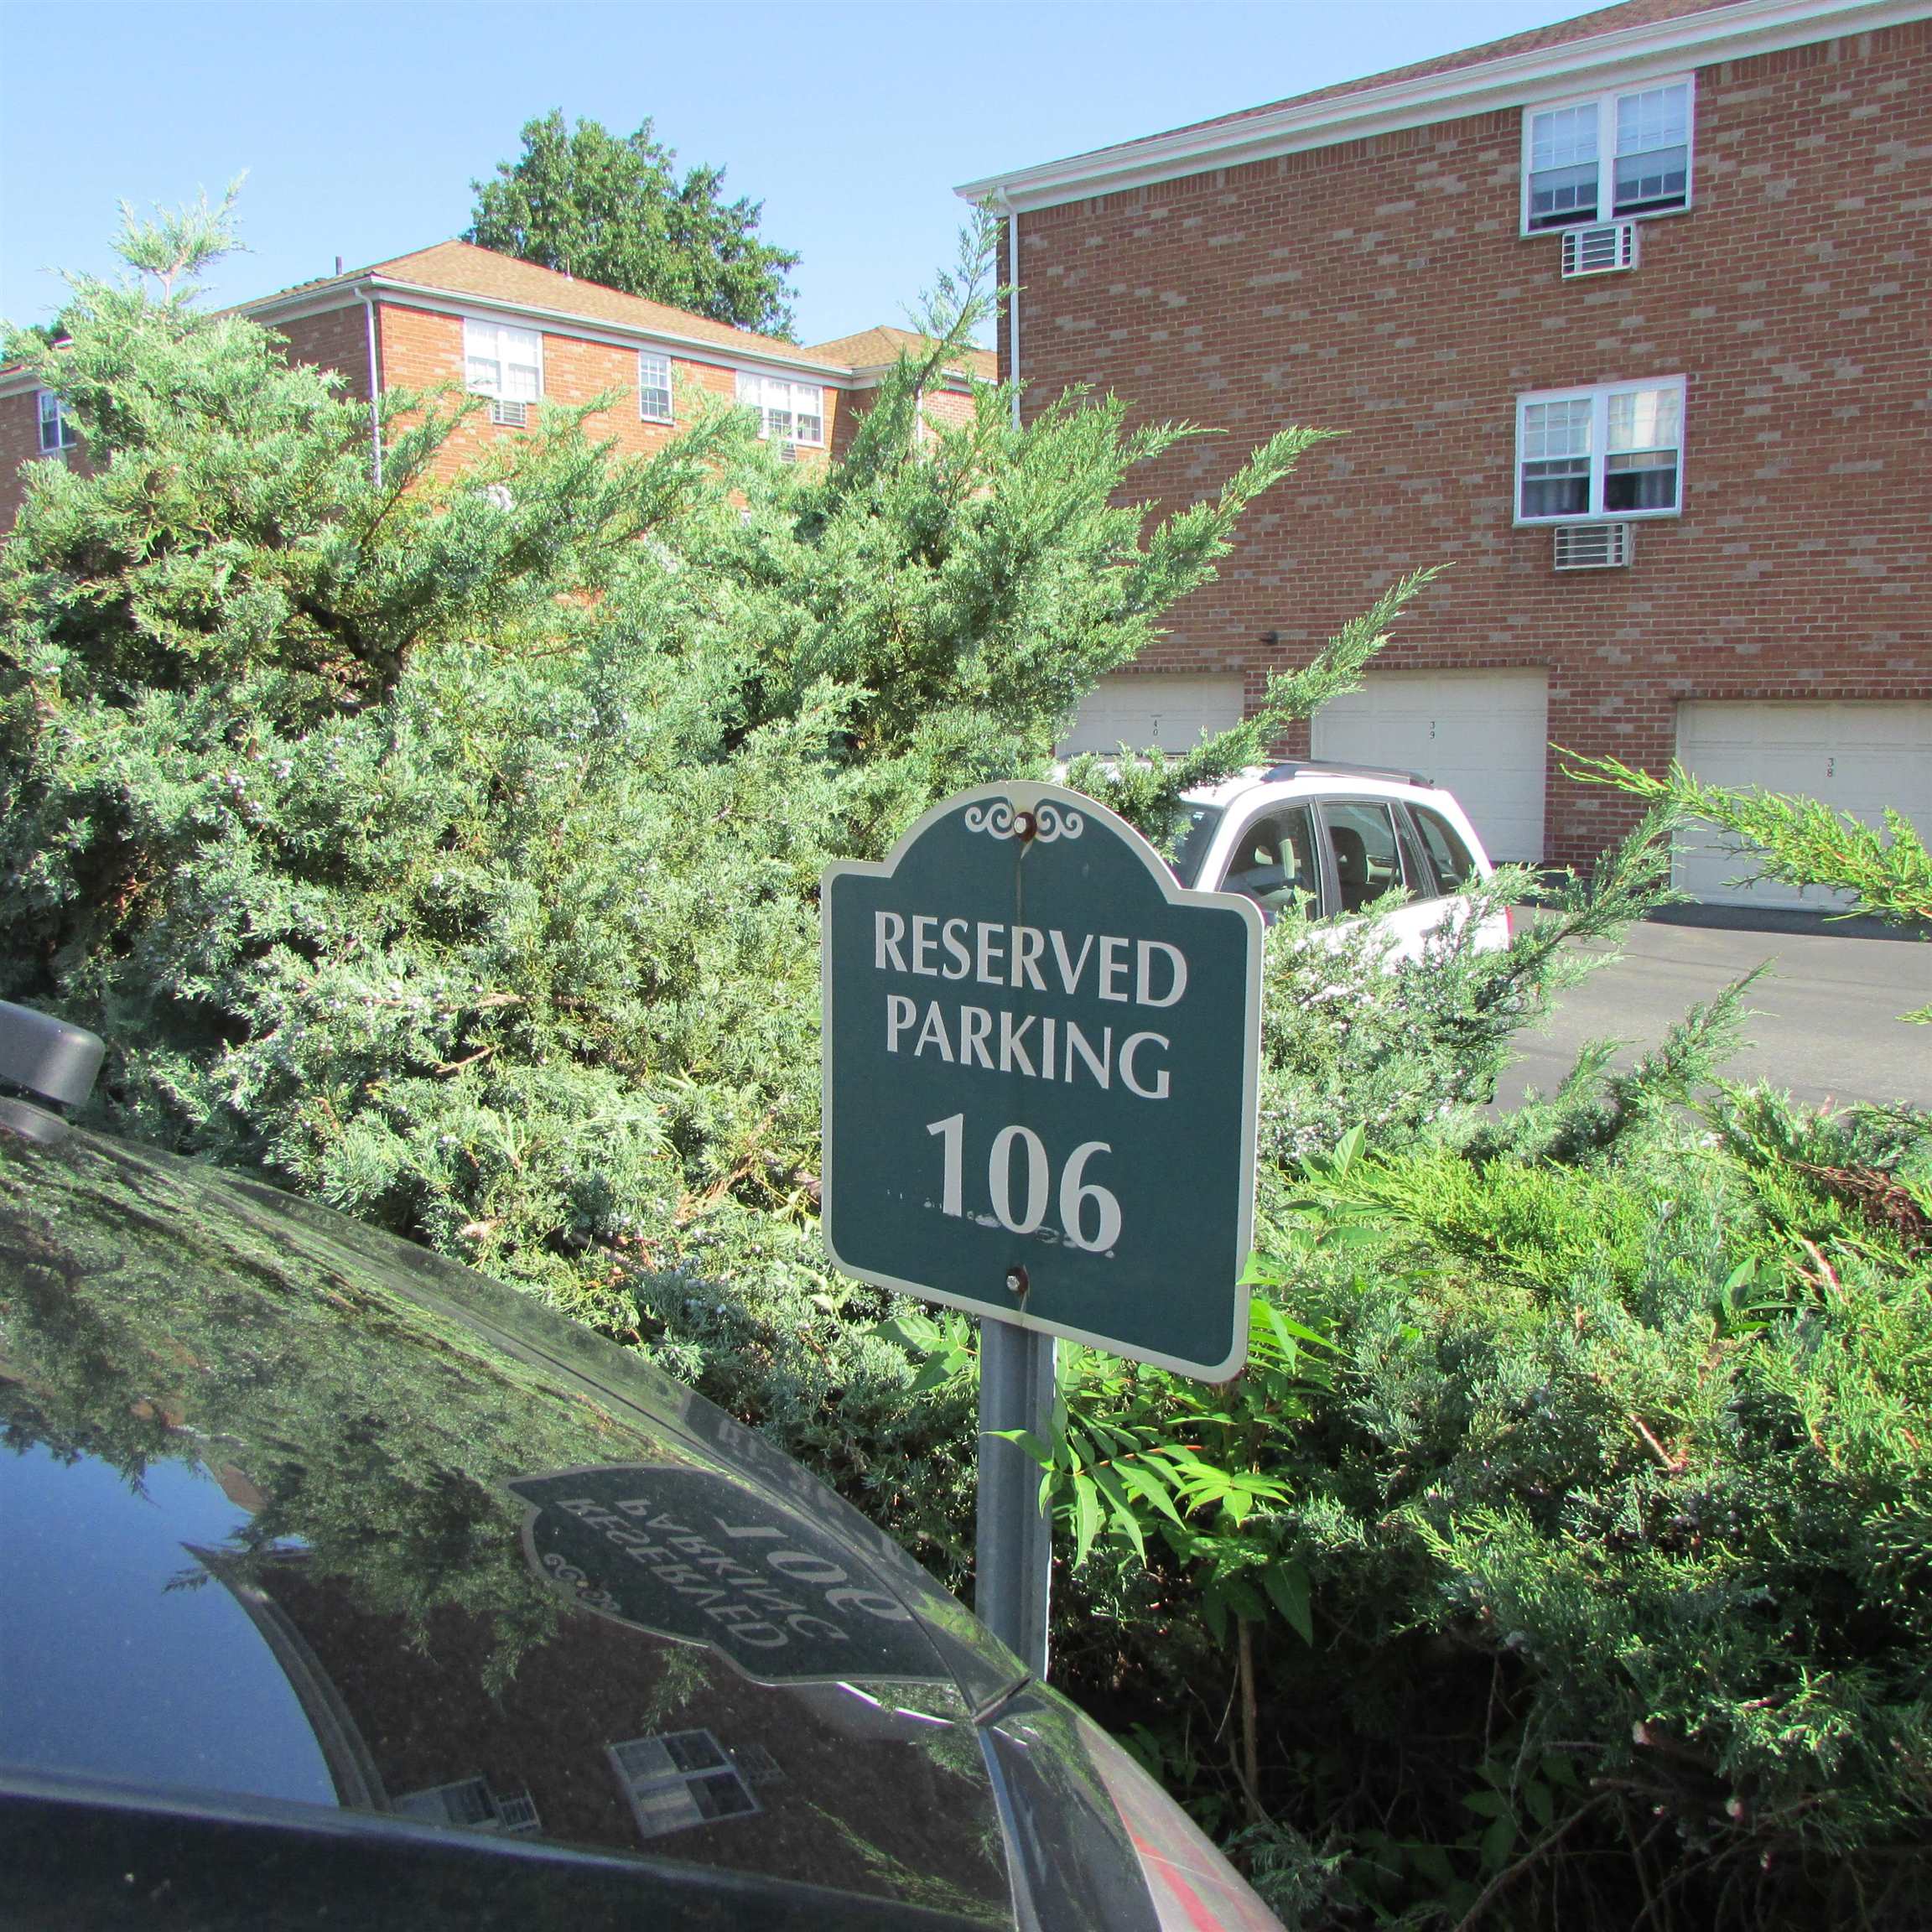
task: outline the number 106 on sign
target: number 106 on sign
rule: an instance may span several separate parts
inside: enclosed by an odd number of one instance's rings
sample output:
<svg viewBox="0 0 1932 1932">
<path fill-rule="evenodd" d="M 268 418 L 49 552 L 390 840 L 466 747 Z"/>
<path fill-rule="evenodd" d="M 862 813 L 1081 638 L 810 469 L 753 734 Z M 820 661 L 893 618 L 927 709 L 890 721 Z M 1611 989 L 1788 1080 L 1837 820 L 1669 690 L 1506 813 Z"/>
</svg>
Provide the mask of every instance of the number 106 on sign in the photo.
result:
<svg viewBox="0 0 1932 1932">
<path fill-rule="evenodd" d="M 1057 1210 L 1060 1233 L 1070 1247 L 1101 1254 L 1112 1250 L 1121 1232 L 1122 1213 L 1117 1197 L 1105 1186 L 1087 1178 L 1089 1164 L 1112 1153 L 1110 1144 L 1093 1140 L 1079 1144 L 1068 1156 L 1054 1187 L 1049 1154 L 1039 1135 L 1028 1127 L 1010 1124 L 993 1135 L 985 1166 L 986 1197 L 994 1220 L 1014 1234 L 1032 1234 L 1042 1228 L 1051 1206 Z M 966 1122 L 963 1111 L 927 1124 L 927 1134 L 938 1140 L 942 1177 L 941 1210 L 947 1216 L 965 1218 Z"/>
</svg>

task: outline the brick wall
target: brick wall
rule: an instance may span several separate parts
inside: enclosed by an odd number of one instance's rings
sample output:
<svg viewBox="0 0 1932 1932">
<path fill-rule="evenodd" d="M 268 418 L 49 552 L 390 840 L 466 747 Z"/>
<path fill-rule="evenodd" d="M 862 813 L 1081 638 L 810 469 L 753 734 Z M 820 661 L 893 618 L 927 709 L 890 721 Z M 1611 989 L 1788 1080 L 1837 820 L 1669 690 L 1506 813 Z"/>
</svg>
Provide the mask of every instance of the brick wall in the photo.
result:
<svg viewBox="0 0 1932 1932">
<path fill-rule="evenodd" d="M 545 330 L 543 338 L 544 400 L 553 402 L 578 404 L 608 392 L 616 395 L 615 404 L 589 418 L 593 434 L 613 439 L 622 454 L 648 454 L 661 449 L 677 432 L 675 427 L 643 420 L 639 414 L 636 351 Z M 463 323 L 458 317 L 387 303 L 380 309 L 382 367 L 386 385 L 419 388 L 442 383 L 461 384 L 463 371 Z M 456 475 L 496 439 L 521 435 L 521 430 L 492 424 L 480 414 L 461 425 L 444 445 L 437 463 L 439 475 Z M 674 408 L 683 415 L 687 395 L 701 392 L 730 399 L 735 393 L 735 371 L 713 364 L 684 360 L 672 355 Z M 828 447 L 840 434 L 840 391 L 825 391 Z"/>
<path fill-rule="evenodd" d="M 840 454 L 849 444 L 858 423 L 876 402 L 880 392 L 876 386 L 839 393 L 835 430 L 828 427 L 832 454 Z M 971 397 L 936 387 L 924 393 L 922 412 L 928 425 L 958 427 L 972 421 L 974 405 Z"/>
<path fill-rule="evenodd" d="M 39 460 L 38 389 L 29 389 L 19 393 L 0 396 L 0 531 L 12 527 L 24 495 L 25 466 Z M 77 463 L 85 460 L 79 450 L 70 450 L 64 458 L 45 460 Z"/>
<path fill-rule="evenodd" d="M 545 400 L 574 404 L 608 392 L 618 400 L 591 419 L 591 428 L 627 454 L 648 454 L 663 447 L 677 429 L 640 418 L 636 351 L 545 330 L 543 335 Z M 463 382 L 463 321 L 447 314 L 387 302 L 377 309 L 377 358 L 383 385 L 421 389 Z M 367 312 L 356 303 L 277 325 L 292 358 L 340 370 L 347 381 L 344 394 L 366 401 L 370 389 Z M 0 398 L 0 530 L 11 524 L 20 501 L 18 465 L 37 453 L 36 402 L 33 392 Z M 439 454 L 435 471 L 444 477 L 458 474 L 499 439 L 525 434 L 477 415 L 460 426 Z M 710 362 L 686 360 L 673 354 L 674 408 L 684 418 L 688 397 L 699 392 L 730 399 L 735 395 L 735 371 Z M 829 387 L 823 388 L 826 450 L 843 449 L 870 397 Z M 941 419 L 965 399 L 937 394 L 927 400 L 929 413 Z M 812 448 L 801 447 L 802 461 L 823 460 Z"/>
<path fill-rule="evenodd" d="M 1555 236 L 1519 237 L 1519 115 L 1477 116 L 1021 216 L 1021 354 L 1030 411 L 1083 380 L 1119 391 L 1140 420 L 1186 417 L 1228 432 L 1171 452 L 1133 486 L 1176 507 L 1217 489 L 1249 448 L 1290 422 L 1343 430 L 1252 512 L 1219 579 L 1182 604 L 1142 669 L 1244 673 L 1252 703 L 1270 667 L 1301 662 L 1394 576 L 1428 562 L 1453 566 L 1405 618 L 1379 662 L 1389 670 L 1547 666 L 1553 740 L 1656 767 L 1670 756 L 1680 699 L 1932 697 L 1926 361 L 1932 202 L 1932 26 L 1918 24 L 1699 70 L 1693 209 L 1643 224 L 1641 266 L 1633 273 L 1562 282 Z M 1683 517 L 1638 526 L 1630 569 L 1554 574 L 1549 529 L 1512 527 L 1514 400 L 1519 392 L 1680 374 L 1688 377 Z M 1623 800 L 1563 782 L 1550 761 L 1550 856 L 1583 860 L 1629 821 Z"/>
<path fill-rule="evenodd" d="M 359 302 L 346 306 L 273 325 L 275 332 L 287 340 L 291 359 L 335 369 L 344 374 L 346 387 L 339 393 L 366 402 L 370 393 L 370 350 L 367 312 Z"/>
</svg>

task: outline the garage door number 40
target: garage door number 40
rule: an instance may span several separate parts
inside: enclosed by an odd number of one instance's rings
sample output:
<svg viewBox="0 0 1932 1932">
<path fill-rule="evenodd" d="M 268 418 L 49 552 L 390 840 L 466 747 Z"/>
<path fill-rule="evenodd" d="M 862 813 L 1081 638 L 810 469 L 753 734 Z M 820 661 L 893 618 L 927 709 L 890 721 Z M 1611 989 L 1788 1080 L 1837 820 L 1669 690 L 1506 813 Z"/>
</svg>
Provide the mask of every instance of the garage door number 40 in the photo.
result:
<svg viewBox="0 0 1932 1932">
<path fill-rule="evenodd" d="M 993 1137 L 988 1160 L 987 1188 L 993 1214 L 1001 1226 L 1017 1234 L 1032 1234 L 1043 1225 L 1050 1198 L 1050 1161 L 1044 1145 L 1035 1132 L 1022 1125 L 1006 1125 Z M 1076 1147 L 1061 1172 L 1057 1199 L 1062 1230 L 1069 1246 L 1088 1252 L 1104 1253 L 1113 1249 L 1121 1232 L 1122 1213 L 1117 1197 L 1105 1187 L 1083 1177 L 1091 1157 L 1112 1153 L 1110 1144 L 1092 1140 Z M 927 1132 L 943 1141 L 942 1213 L 955 1218 L 963 1217 L 964 1114 L 961 1112 L 927 1124 Z M 1018 1213 L 1014 1206 L 1015 1152 L 1024 1158 L 1023 1200 Z M 1083 1223 L 1097 1215 L 1097 1223 L 1088 1233 Z"/>
</svg>

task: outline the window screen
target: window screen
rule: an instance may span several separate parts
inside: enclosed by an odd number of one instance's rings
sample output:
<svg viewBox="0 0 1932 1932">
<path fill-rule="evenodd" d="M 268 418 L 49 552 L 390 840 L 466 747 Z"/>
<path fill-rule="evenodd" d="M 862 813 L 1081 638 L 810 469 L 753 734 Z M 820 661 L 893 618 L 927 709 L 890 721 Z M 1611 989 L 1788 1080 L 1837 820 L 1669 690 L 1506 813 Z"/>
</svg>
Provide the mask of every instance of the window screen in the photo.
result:
<svg viewBox="0 0 1932 1932">
<path fill-rule="evenodd" d="M 639 356 L 639 385 L 640 413 L 644 419 L 668 423 L 673 419 L 673 403 L 671 365 L 668 356 L 642 351 Z"/>
<path fill-rule="evenodd" d="M 79 439 L 60 400 L 52 391 L 43 390 L 38 393 L 39 449 L 45 454 L 74 447 Z"/>
</svg>

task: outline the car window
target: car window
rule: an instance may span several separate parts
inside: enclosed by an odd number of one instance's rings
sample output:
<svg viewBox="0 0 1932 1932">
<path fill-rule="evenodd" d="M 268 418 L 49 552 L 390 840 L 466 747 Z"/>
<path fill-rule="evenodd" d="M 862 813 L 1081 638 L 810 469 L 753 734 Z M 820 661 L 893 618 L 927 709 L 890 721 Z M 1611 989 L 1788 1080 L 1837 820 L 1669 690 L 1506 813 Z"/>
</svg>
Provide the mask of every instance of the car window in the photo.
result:
<svg viewBox="0 0 1932 1932">
<path fill-rule="evenodd" d="M 1466 883 L 1476 869 L 1467 847 L 1451 823 L 1440 813 L 1430 808 L 1412 804 L 1410 810 L 1424 840 L 1442 890 L 1449 892 Z"/>
<path fill-rule="evenodd" d="M 1176 843 L 1171 865 L 1179 883 L 1190 889 L 1198 885 L 1200 874 L 1224 813 L 1224 808 L 1209 803 L 1187 807 L 1187 815 Z"/>
<path fill-rule="evenodd" d="M 1319 907 L 1319 876 L 1310 813 L 1307 807 L 1291 807 L 1264 813 L 1244 828 L 1231 854 L 1221 887 L 1254 900 L 1270 921 L 1300 897 Z"/>
<path fill-rule="evenodd" d="M 1414 897 L 1414 889 L 1405 878 L 1394 816 L 1388 805 L 1364 801 L 1339 801 L 1324 803 L 1323 814 L 1335 866 L 1342 913 L 1358 912 L 1394 889 Z"/>
</svg>

